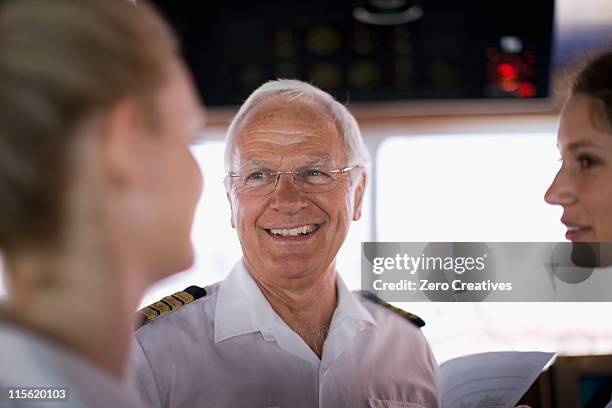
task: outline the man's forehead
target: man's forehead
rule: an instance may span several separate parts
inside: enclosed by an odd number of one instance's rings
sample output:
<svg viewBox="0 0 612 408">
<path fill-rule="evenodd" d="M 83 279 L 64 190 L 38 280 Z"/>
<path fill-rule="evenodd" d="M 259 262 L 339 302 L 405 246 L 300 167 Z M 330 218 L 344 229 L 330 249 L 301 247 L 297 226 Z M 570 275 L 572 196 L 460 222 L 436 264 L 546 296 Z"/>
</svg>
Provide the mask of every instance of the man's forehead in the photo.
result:
<svg viewBox="0 0 612 408">
<path fill-rule="evenodd" d="M 242 166 L 262 166 L 267 165 L 288 159 L 293 162 L 303 165 L 330 164 L 334 162 L 334 158 L 329 154 L 323 152 L 310 154 L 296 154 L 283 157 L 274 154 L 263 152 L 247 152 L 244 154 L 239 156 L 238 163 Z"/>
<path fill-rule="evenodd" d="M 300 144 L 305 145 L 309 144 L 330 145 L 336 147 L 342 142 L 339 130 L 333 118 L 321 108 L 317 107 L 305 110 L 301 109 L 297 101 L 292 101 L 281 105 L 277 103 L 257 107 L 247 115 L 237 131 L 237 145 L 247 145 L 259 142 L 267 142 L 282 145 Z"/>
<path fill-rule="evenodd" d="M 239 138 L 238 143 L 245 145 L 261 142 L 267 142 L 282 145 L 308 145 L 309 143 L 320 144 L 325 142 L 333 143 L 332 138 L 335 138 L 335 133 L 324 127 L 320 127 L 315 124 L 302 124 L 298 122 L 288 122 L 284 123 L 273 121 L 243 129 L 239 134 Z"/>
<path fill-rule="evenodd" d="M 252 109 L 236 130 L 235 151 L 239 162 L 261 159 L 267 162 L 278 161 L 282 158 L 303 162 L 344 161 L 346 154 L 346 146 L 336 123 L 328 112 L 318 103 L 310 100 L 297 98 L 292 99 L 282 96 L 276 96 L 265 99 Z"/>
<path fill-rule="evenodd" d="M 302 98 L 289 98 L 285 96 L 273 96 L 262 101 L 252 108 L 243 120 L 241 127 L 244 133 L 248 133 L 264 131 L 279 131 L 286 127 L 297 128 L 302 128 L 306 131 L 336 131 L 336 124 L 331 114 L 318 102 Z"/>
<path fill-rule="evenodd" d="M 254 160 L 260 157 L 265 157 L 267 161 L 269 157 L 298 157 L 304 159 L 309 158 L 313 160 L 343 160 L 346 154 L 346 149 L 343 140 L 337 135 L 324 135 L 305 132 L 301 132 L 292 134 L 288 133 L 262 131 L 260 132 L 253 132 L 239 135 L 235 147 L 235 153 L 242 159 Z"/>
</svg>

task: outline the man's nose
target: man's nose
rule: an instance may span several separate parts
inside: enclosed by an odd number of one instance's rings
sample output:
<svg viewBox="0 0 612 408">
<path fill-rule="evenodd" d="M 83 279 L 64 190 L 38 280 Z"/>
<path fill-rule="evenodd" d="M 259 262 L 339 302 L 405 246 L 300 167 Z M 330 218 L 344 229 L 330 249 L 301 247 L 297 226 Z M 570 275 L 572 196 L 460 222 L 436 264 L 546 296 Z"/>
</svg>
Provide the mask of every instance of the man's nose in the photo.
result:
<svg viewBox="0 0 612 408">
<path fill-rule="evenodd" d="M 553 205 L 559 205 L 563 206 L 570 205 L 576 202 L 577 197 L 575 193 L 575 187 L 570 177 L 562 167 L 556 175 L 552 183 L 546 192 L 544 198 L 547 203 Z"/>
<path fill-rule="evenodd" d="M 287 214 L 294 214 L 307 205 L 302 192 L 301 192 L 292 173 L 279 173 L 277 177 L 274 190 L 273 189 L 271 204 L 272 208 Z"/>
</svg>

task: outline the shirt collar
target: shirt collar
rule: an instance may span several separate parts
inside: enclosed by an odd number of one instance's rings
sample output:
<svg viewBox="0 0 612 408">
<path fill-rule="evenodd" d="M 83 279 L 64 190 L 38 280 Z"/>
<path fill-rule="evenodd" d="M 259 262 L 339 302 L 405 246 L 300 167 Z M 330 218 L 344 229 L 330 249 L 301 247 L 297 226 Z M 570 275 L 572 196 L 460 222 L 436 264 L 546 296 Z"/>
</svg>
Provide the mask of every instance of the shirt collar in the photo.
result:
<svg viewBox="0 0 612 408">
<path fill-rule="evenodd" d="M 229 338 L 250 333 L 261 332 L 265 340 L 274 338 L 276 314 L 247 270 L 242 259 L 234 267 L 228 276 L 220 284 L 216 304 L 214 323 L 214 342 L 218 343 Z M 350 319 L 361 328 L 368 324 L 378 328 L 378 325 L 370 313 L 347 287 L 338 274 L 337 281 L 338 304 L 332 318 L 330 332 L 335 327 L 341 325 L 343 321 Z"/>
<path fill-rule="evenodd" d="M 220 283 L 217 297 L 214 322 L 214 339 L 215 343 L 237 336 L 255 332 L 261 332 L 265 338 L 267 333 L 273 332 L 274 326 L 275 313 L 244 265 L 242 258 L 234 267 L 228 276 Z"/>
<path fill-rule="evenodd" d="M 379 328 L 379 326 L 371 314 L 357 297 L 358 297 L 350 291 L 340 276 L 338 274 L 337 279 L 337 291 L 338 297 L 337 306 L 333 316 L 330 329 L 332 329 L 346 319 L 351 319 L 358 324 L 363 323 Z"/>
</svg>

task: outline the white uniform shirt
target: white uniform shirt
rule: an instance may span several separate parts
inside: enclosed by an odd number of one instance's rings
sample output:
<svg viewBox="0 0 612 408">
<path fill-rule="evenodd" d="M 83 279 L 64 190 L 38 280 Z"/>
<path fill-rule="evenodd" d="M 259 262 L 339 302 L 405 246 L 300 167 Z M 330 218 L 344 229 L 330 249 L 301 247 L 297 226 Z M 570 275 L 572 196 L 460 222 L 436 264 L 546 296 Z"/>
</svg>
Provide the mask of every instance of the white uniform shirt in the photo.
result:
<svg viewBox="0 0 612 408">
<path fill-rule="evenodd" d="M 385 407 L 436 408 L 440 406 L 436 374 L 437 366 L 426 341 L 419 329 L 410 322 L 377 304 L 358 300 L 338 277 L 337 283 L 338 301 L 320 359 L 305 343 L 274 311 L 240 261 L 225 280 L 208 288 L 206 296 L 143 326 L 136 334 L 137 342 L 133 360 L 134 382 L 144 400 L 152 407 L 289 407 L 294 408 Z"/>
<path fill-rule="evenodd" d="M 42 337 L 10 324 L 0 324 L 0 390 L 0 407 L 46 407 L 69 408 L 138 408 L 143 406 L 135 393 L 127 385 L 120 382 L 109 374 L 75 353 L 50 342 Z M 8 398 L 8 387 L 13 390 L 28 387 L 64 387 L 67 391 L 67 401 L 57 402 L 26 401 Z"/>
</svg>

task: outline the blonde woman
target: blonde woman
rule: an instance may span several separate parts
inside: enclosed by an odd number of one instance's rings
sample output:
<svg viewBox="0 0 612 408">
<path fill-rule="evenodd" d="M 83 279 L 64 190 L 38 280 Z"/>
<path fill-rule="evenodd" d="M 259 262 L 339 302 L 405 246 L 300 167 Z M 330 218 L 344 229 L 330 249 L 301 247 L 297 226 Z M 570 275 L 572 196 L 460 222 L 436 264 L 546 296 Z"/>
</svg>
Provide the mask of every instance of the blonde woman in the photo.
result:
<svg viewBox="0 0 612 408">
<path fill-rule="evenodd" d="M 53 406 L 134 407 L 139 405 L 122 384 L 132 337 L 132 315 L 146 287 L 160 278 L 189 267 L 194 261 L 189 229 L 202 185 L 201 175 L 188 146 L 202 126 L 201 108 L 168 27 L 146 3 L 133 4 L 124 0 L 11 0 L 0 3 L 0 247 L 5 263 L 8 297 L 0 312 L 0 388 L 0 406 L 28 403 L 44 396 L 60 403 Z M 42 387 L 61 387 L 54 393 L 37 391 Z"/>
</svg>

